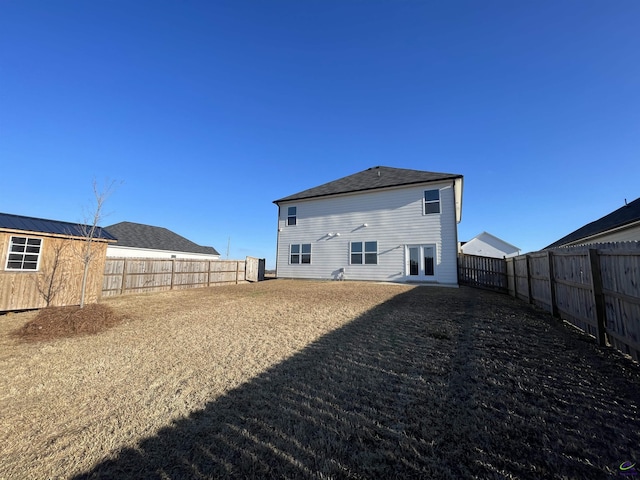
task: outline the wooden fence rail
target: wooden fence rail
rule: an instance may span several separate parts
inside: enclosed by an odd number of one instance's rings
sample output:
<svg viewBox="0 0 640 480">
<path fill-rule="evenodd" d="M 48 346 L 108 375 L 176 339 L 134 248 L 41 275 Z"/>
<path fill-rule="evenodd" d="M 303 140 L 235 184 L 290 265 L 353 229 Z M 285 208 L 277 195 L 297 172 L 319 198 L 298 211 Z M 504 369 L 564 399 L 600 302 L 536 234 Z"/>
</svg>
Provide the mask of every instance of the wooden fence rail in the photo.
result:
<svg viewBox="0 0 640 480">
<path fill-rule="evenodd" d="M 503 262 L 507 288 L 498 287 L 493 277 L 487 274 L 487 264 L 474 259 L 477 269 L 474 273 L 472 264 L 459 260 L 459 276 L 461 284 L 486 287 L 505 291 L 517 298 L 538 306 L 593 336 L 601 346 L 609 344 L 640 362 L 640 241 L 614 244 L 604 244 L 548 250 L 506 259 L 490 259 L 491 271 L 502 271 L 496 261 Z"/>
<path fill-rule="evenodd" d="M 247 281 L 256 281 L 264 279 L 264 260 L 250 257 L 243 260 L 201 260 L 179 259 L 143 258 L 106 258 L 103 280 L 102 296 L 114 296 L 132 293 L 155 292 L 169 290 L 205 287 L 232 283 L 236 284 Z"/>
</svg>

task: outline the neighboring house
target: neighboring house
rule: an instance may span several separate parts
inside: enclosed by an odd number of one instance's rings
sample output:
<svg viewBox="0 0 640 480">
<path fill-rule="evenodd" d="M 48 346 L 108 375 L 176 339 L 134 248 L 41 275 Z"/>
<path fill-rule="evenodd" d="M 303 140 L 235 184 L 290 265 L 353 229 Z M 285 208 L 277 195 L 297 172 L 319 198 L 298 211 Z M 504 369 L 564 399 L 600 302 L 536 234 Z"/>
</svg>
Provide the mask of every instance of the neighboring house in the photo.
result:
<svg viewBox="0 0 640 480">
<path fill-rule="evenodd" d="M 170 258 L 187 259 L 218 260 L 221 255 L 211 246 L 201 246 L 165 228 L 130 222 L 121 222 L 104 228 L 117 239 L 117 243 L 110 245 L 107 250 L 107 257 Z"/>
<path fill-rule="evenodd" d="M 625 205 L 609 214 L 576 230 L 546 247 L 545 249 L 597 243 L 633 241 L 640 241 L 640 198 L 639 198 L 627 204 L 625 200 Z"/>
<path fill-rule="evenodd" d="M 402 169 L 379 166 L 273 201 L 278 207 L 278 229 L 276 274 L 280 278 L 337 279 L 407 282 L 428 282 L 457 285 L 457 225 L 461 218 L 463 175 Z"/>
<path fill-rule="evenodd" d="M 0 311 L 31 309 L 49 306 L 79 305 L 84 265 L 81 254 L 91 227 L 67 222 L 0 213 Z M 93 303 L 100 298 L 107 244 L 116 240 L 102 228 L 97 228 L 91 243 L 91 247 L 94 253 L 90 263 L 85 294 L 85 303 Z"/>
<path fill-rule="evenodd" d="M 467 242 L 463 242 L 460 249 L 463 254 L 497 258 L 511 257 L 519 255 L 520 251 L 518 247 L 512 245 L 497 237 L 486 232 L 482 232 Z"/>
</svg>

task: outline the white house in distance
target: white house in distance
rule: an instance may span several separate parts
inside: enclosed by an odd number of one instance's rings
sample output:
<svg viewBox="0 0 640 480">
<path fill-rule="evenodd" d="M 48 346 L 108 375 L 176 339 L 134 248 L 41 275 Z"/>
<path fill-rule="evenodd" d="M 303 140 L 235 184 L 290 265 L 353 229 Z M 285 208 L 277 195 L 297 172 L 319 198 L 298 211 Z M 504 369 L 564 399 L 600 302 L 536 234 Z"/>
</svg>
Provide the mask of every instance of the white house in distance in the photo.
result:
<svg viewBox="0 0 640 480">
<path fill-rule="evenodd" d="M 335 279 L 405 282 L 429 282 L 457 286 L 457 225 L 461 219 L 463 175 L 440 173 L 378 166 L 274 201 L 278 208 L 278 229 L 276 271 L 278 278 Z"/>
<path fill-rule="evenodd" d="M 482 232 L 467 242 L 463 242 L 460 249 L 463 254 L 497 258 L 502 258 L 516 256 L 520 254 L 520 248 L 517 247 L 487 232 Z"/>
<path fill-rule="evenodd" d="M 201 246 L 165 228 L 130 222 L 121 222 L 104 228 L 109 233 L 118 240 L 115 244 L 110 244 L 107 248 L 107 257 L 148 258 L 166 258 L 212 260 L 218 260 L 221 255 L 211 246 Z"/>
</svg>

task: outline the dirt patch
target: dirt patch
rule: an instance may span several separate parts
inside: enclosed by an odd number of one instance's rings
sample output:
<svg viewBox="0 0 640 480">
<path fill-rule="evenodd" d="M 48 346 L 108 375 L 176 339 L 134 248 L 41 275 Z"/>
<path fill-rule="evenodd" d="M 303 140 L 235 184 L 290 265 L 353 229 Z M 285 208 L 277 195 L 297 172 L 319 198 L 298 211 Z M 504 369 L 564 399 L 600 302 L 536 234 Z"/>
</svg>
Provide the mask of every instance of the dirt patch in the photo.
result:
<svg viewBox="0 0 640 480">
<path fill-rule="evenodd" d="M 97 334 L 115 326 L 123 321 L 124 315 L 115 313 L 111 307 L 105 304 L 90 304 L 83 307 L 76 306 L 50 307 L 39 310 L 34 319 L 30 320 L 12 334 L 16 337 L 27 342 L 47 341 L 76 336 Z"/>
<path fill-rule="evenodd" d="M 429 478 L 602 478 L 617 474 L 621 462 L 640 460 L 640 372 L 637 365 L 611 349 L 601 349 L 540 311 L 507 296 L 467 288 L 453 289 L 346 282 L 273 281 L 254 284 L 115 298 L 105 302 L 115 313 L 128 315 L 124 322 L 100 334 L 26 344 L 6 336 L 0 321 L 0 443 L 2 451 L 0 478 Z M 8 320 L 14 329 L 29 319 L 16 314 Z"/>
</svg>

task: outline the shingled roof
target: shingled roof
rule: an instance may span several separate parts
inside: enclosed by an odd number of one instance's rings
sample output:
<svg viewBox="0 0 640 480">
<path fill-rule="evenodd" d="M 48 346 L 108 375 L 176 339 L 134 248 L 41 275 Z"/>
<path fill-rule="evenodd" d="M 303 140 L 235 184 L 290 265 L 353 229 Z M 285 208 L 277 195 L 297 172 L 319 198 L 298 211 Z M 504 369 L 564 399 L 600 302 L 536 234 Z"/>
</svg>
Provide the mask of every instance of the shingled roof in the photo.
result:
<svg viewBox="0 0 640 480">
<path fill-rule="evenodd" d="M 68 222 L 31 217 L 17 215 L 4 213 L 0 213 L 0 229 L 39 233 L 45 233 L 61 235 L 67 235 L 79 237 L 85 237 L 91 226 Z M 116 240 L 111 234 L 101 227 L 97 227 L 94 238 L 105 240 Z"/>
<path fill-rule="evenodd" d="M 201 246 L 165 228 L 130 222 L 121 222 L 116 224 L 105 227 L 108 232 L 116 237 L 118 241 L 114 246 L 121 246 L 148 249 L 216 255 L 220 255 L 213 247 L 207 246 Z"/>
<path fill-rule="evenodd" d="M 400 186 L 462 178 L 461 174 L 442 173 L 377 166 L 339 179 L 274 201 L 275 203 L 319 197 L 372 190 Z"/>
<path fill-rule="evenodd" d="M 607 215 L 578 229 L 546 247 L 545 249 L 560 247 L 603 233 L 629 225 L 633 223 L 640 222 L 640 197 Z"/>
</svg>

